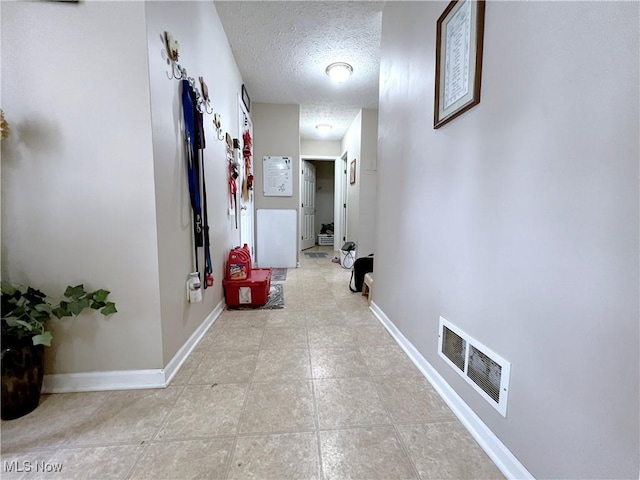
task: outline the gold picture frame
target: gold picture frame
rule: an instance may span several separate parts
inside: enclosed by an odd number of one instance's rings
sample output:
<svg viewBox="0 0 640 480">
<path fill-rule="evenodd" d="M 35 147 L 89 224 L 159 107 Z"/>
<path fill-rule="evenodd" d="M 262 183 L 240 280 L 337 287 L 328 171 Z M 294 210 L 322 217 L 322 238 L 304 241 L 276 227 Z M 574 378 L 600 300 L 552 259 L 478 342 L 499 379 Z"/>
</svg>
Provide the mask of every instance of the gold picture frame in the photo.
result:
<svg viewBox="0 0 640 480">
<path fill-rule="evenodd" d="M 485 7 L 485 0 L 452 0 L 437 21 L 435 88 L 434 117 L 434 129 L 439 128 L 480 103 Z"/>
</svg>

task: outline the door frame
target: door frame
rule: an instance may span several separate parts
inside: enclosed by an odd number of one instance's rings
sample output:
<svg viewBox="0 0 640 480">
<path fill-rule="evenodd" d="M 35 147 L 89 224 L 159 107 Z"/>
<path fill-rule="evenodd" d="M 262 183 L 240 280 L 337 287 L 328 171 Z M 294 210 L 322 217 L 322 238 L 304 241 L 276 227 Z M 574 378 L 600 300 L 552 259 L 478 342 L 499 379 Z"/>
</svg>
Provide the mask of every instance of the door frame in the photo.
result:
<svg viewBox="0 0 640 480">
<path fill-rule="evenodd" d="M 316 172 L 316 162 L 301 158 L 302 173 L 300 183 L 300 196 L 301 202 L 299 227 L 301 232 L 300 247 L 301 251 L 313 248 L 316 244 L 315 217 L 316 208 L 315 201 L 316 185 L 317 181 Z M 311 227 L 311 238 L 305 239 L 306 228 L 305 227 L 305 210 L 310 208 L 309 204 L 304 202 L 310 197 L 313 198 L 312 212 L 313 220 Z M 305 191 L 307 184 L 307 176 L 312 169 L 313 173 L 313 187 L 311 191 Z"/>
<path fill-rule="evenodd" d="M 343 236 L 338 237 L 338 233 L 335 229 L 336 224 L 341 225 L 341 218 L 336 218 L 336 205 L 342 205 L 342 182 L 338 183 L 334 183 L 334 250 L 339 250 L 339 248 L 342 244 L 340 239 Z M 299 174 L 301 179 L 303 171 L 303 160 L 312 161 L 332 161 L 336 166 L 340 164 L 341 156 L 306 155 L 300 155 L 300 169 Z M 300 207 L 299 212 L 299 231 L 302 232 L 303 219 L 302 210 Z M 300 198 L 302 198 L 302 182 L 300 182 Z M 298 244 L 301 252 L 301 243 Z M 338 210 L 342 211 L 345 209 L 340 209 Z M 344 178 L 346 179 L 346 173 Z"/>
<path fill-rule="evenodd" d="M 347 165 L 348 153 L 346 150 L 341 156 L 335 158 L 335 188 L 334 215 L 336 224 L 334 228 L 334 250 L 338 251 L 342 246 L 348 237 L 347 228 L 348 223 L 347 220 L 348 197 L 347 193 L 348 189 L 347 183 L 348 169 Z"/>
</svg>

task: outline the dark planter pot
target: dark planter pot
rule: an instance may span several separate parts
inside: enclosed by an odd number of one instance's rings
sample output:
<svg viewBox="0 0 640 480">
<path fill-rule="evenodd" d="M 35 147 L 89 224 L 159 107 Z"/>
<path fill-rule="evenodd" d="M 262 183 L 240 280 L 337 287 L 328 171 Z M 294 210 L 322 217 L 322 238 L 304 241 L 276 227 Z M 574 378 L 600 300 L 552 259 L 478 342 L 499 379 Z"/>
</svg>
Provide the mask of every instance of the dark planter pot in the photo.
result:
<svg viewBox="0 0 640 480">
<path fill-rule="evenodd" d="M 44 345 L 34 346 L 30 337 L 19 339 L 15 337 L 2 336 L 2 352 L 1 371 L 2 375 L 1 398 L 1 417 L 4 421 L 18 418 L 27 414 L 34 410 L 39 404 L 43 379 L 44 361 Z"/>
</svg>

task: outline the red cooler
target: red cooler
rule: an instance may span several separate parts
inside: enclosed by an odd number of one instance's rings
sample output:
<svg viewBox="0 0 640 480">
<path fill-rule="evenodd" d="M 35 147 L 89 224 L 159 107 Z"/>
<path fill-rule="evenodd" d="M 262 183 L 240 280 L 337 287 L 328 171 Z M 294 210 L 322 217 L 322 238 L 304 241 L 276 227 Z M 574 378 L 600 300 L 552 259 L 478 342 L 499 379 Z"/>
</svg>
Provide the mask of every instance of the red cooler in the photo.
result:
<svg viewBox="0 0 640 480">
<path fill-rule="evenodd" d="M 226 279 L 222 280 L 226 302 L 228 307 L 259 307 L 264 305 L 268 302 L 272 270 L 270 267 L 265 269 L 251 269 L 249 277 L 245 280 L 230 280 Z"/>
</svg>

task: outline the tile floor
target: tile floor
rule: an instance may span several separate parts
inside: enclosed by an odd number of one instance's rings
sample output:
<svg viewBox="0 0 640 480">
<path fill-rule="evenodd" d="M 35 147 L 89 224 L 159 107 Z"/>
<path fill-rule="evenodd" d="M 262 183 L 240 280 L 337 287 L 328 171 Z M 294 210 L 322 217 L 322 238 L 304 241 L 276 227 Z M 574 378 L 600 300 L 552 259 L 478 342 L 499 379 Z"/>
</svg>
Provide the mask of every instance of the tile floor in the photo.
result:
<svg viewBox="0 0 640 480">
<path fill-rule="evenodd" d="M 223 312 L 167 389 L 46 395 L 36 411 L 20 419 L 2 423 L 2 478 L 155 479 L 227 478 L 232 479 L 455 479 L 504 478 L 369 310 L 366 298 L 348 291 L 350 272 L 331 262 L 333 253 L 329 247 L 318 247 L 314 250 L 330 251 L 328 259 L 301 257 L 301 269 L 290 269 L 284 285 L 286 309 Z"/>
</svg>

